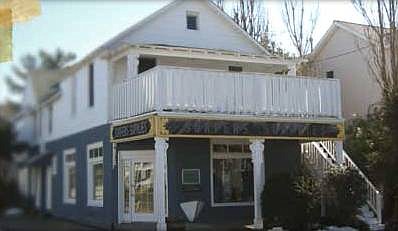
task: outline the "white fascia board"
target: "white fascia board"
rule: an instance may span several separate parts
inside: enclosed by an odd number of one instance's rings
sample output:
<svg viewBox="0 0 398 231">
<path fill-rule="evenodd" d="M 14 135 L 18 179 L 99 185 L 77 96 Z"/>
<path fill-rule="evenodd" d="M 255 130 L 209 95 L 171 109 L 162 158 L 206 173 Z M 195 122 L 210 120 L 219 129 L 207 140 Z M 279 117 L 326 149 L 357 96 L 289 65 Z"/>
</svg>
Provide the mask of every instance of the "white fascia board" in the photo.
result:
<svg viewBox="0 0 398 231">
<path fill-rule="evenodd" d="M 240 53 L 231 51 L 222 51 L 206 49 L 198 48 L 169 47 L 164 46 L 150 45 L 125 45 L 117 49 L 112 52 L 108 57 L 112 62 L 123 57 L 130 53 L 134 53 L 146 55 L 177 57 L 189 58 L 217 60 L 224 61 L 232 61 L 254 63 L 284 65 L 288 66 L 294 63 L 297 63 L 297 60 L 288 60 L 280 58 L 274 58 L 265 56 L 245 54 Z"/>
</svg>

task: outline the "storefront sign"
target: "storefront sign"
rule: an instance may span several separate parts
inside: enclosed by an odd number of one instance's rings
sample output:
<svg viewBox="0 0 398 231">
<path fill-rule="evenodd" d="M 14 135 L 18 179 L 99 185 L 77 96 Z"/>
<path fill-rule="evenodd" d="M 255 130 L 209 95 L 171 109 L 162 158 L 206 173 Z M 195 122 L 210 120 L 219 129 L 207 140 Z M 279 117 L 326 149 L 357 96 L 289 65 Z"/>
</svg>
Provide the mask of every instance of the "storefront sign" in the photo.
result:
<svg viewBox="0 0 398 231">
<path fill-rule="evenodd" d="M 134 122 L 129 123 L 113 127 L 112 132 L 112 136 L 114 140 L 138 136 L 145 135 L 149 133 L 151 129 L 151 123 L 149 119 L 145 119 L 145 120 Z"/>
<path fill-rule="evenodd" d="M 318 123 L 290 122 L 245 121 L 215 120 L 193 119 L 167 119 L 164 127 L 167 131 L 168 135 L 192 135 L 225 136 L 246 136 L 251 137 L 255 136 L 272 137 L 289 137 L 306 138 L 310 137 L 315 138 L 338 138 L 340 131 L 337 124 Z"/>
</svg>

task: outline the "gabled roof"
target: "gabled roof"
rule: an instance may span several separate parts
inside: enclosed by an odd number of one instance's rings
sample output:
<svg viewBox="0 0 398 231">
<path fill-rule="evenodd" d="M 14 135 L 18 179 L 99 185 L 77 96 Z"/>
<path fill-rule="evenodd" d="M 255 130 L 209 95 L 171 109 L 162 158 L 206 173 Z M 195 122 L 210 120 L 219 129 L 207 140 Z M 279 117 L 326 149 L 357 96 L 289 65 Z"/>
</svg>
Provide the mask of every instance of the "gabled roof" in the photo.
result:
<svg viewBox="0 0 398 231">
<path fill-rule="evenodd" d="M 156 18 L 176 6 L 185 1 L 183 0 L 174 0 L 168 4 L 150 15 L 144 18 L 118 34 L 91 52 L 82 59 L 73 64 L 72 66 L 81 64 L 86 61 L 91 59 L 97 55 L 102 53 L 111 48 L 125 37 L 129 35 L 143 26 L 149 23 Z M 230 16 L 223 11 L 210 0 L 197 0 L 200 1 L 206 1 L 209 8 L 216 12 L 216 14 L 220 16 L 228 23 L 246 38 L 249 42 L 253 44 L 267 56 L 274 56 L 267 51 L 264 47 L 255 40 L 244 30 L 240 26 L 236 24 Z"/>
<path fill-rule="evenodd" d="M 309 56 L 310 57 L 316 57 L 327 44 L 337 31 L 340 29 L 348 33 L 353 35 L 358 38 L 362 40 L 367 40 L 366 36 L 366 32 L 369 27 L 368 25 L 360 24 L 349 22 L 335 20 L 317 44 L 313 51 Z"/>
<path fill-rule="evenodd" d="M 143 19 L 137 23 L 131 26 L 117 35 L 113 38 L 106 42 L 103 46 L 108 48 L 126 36 L 132 33 L 136 30 L 147 24 L 170 9 L 184 2 L 184 0 L 175 0 Z M 219 15 L 234 28 L 238 31 L 243 34 L 245 38 L 252 43 L 267 55 L 271 55 L 264 47 L 255 40 L 244 30 L 240 26 L 236 24 L 230 16 L 223 11 L 210 0 L 197 0 L 200 1 L 206 1 L 209 8 L 216 12 L 217 15 Z"/>
</svg>

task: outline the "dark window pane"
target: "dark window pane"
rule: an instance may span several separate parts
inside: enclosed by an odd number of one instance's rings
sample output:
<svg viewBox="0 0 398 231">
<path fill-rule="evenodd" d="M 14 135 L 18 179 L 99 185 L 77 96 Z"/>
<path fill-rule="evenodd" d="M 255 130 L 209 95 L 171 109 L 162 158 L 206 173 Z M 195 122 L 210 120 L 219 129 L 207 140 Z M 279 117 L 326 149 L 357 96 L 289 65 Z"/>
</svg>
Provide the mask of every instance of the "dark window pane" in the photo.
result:
<svg viewBox="0 0 398 231">
<path fill-rule="evenodd" d="M 253 175 L 251 159 L 249 158 L 243 159 L 213 159 L 213 174 L 214 202 L 219 203 L 244 202 L 248 202 L 253 201 Z"/>
<path fill-rule="evenodd" d="M 66 154 L 65 161 L 68 162 L 73 162 L 75 159 L 74 154 L 68 154 L 67 156 Z"/>
<path fill-rule="evenodd" d="M 155 67 L 157 62 L 156 59 L 157 58 L 141 57 L 139 58 L 138 73 L 142 73 L 142 72 L 146 71 Z"/>
<path fill-rule="evenodd" d="M 213 151 L 215 152 L 219 152 L 226 153 L 227 151 L 227 145 L 223 144 L 216 144 L 214 145 L 213 146 Z"/>
<path fill-rule="evenodd" d="M 326 73 L 326 77 L 329 78 L 334 78 L 334 72 L 333 71 L 329 71 L 327 72 Z"/>
<path fill-rule="evenodd" d="M 242 72 L 243 70 L 244 69 L 240 66 L 230 66 L 228 67 L 229 71 L 234 72 Z"/>
<path fill-rule="evenodd" d="M 48 129 L 49 133 L 52 133 L 53 121 L 53 108 L 52 104 L 50 104 L 48 110 L 49 117 L 48 122 Z"/>
<path fill-rule="evenodd" d="M 246 153 L 251 153 L 251 151 L 248 144 L 244 144 L 246 145 L 243 145 L 243 152 Z"/>
<path fill-rule="evenodd" d="M 187 15 L 187 29 L 193 30 L 197 30 L 198 29 L 197 26 L 197 16 L 191 15 Z"/>
<path fill-rule="evenodd" d="M 73 199 L 77 198 L 76 197 L 76 176 L 75 167 L 69 167 L 68 170 L 68 178 L 69 182 L 68 186 L 68 198 Z"/>
<path fill-rule="evenodd" d="M 89 66 L 89 105 L 90 107 L 94 105 L 94 66 L 92 62 Z"/>
<path fill-rule="evenodd" d="M 96 200 L 102 200 L 103 198 L 103 179 L 104 173 L 103 168 L 103 164 L 95 164 L 97 165 L 93 165 L 93 181 L 94 185 L 93 190 L 93 199 Z"/>
<path fill-rule="evenodd" d="M 240 144 L 231 144 L 233 145 L 229 145 L 229 152 L 240 153 L 242 153 L 243 149 L 242 151 L 242 145 Z"/>
</svg>

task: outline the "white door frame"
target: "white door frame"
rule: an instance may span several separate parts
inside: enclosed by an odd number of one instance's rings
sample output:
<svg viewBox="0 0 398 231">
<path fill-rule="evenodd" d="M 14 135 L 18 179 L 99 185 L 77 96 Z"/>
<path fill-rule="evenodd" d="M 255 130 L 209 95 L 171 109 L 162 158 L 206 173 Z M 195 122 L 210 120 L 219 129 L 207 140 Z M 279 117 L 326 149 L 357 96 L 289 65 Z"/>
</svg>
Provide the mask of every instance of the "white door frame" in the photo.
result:
<svg viewBox="0 0 398 231">
<path fill-rule="evenodd" d="M 119 151 L 118 154 L 118 214 L 118 222 L 121 223 L 144 222 L 156 222 L 155 211 L 151 214 L 142 214 L 134 213 L 133 209 L 133 205 L 134 204 L 130 203 L 131 209 L 131 215 L 130 213 L 126 219 L 124 209 L 124 193 L 123 170 L 122 166 L 123 161 L 138 162 L 142 162 L 144 161 L 153 163 L 153 180 L 155 180 L 155 150 L 136 150 L 132 151 L 128 151 Z M 130 184 L 133 178 L 131 172 L 132 167 L 130 170 Z M 154 193 L 156 189 L 156 185 L 154 181 Z M 155 207 L 155 200 L 154 202 L 153 202 Z M 130 164 L 130 168 L 132 165 Z"/>
<path fill-rule="evenodd" d="M 41 209 L 42 189 L 42 169 L 41 167 L 37 167 L 35 173 L 36 183 L 35 181 L 36 186 L 35 199 L 35 205 L 37 209 Z"/>
</svg>

